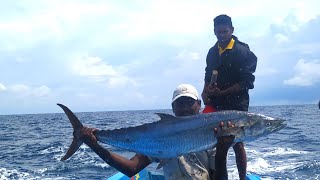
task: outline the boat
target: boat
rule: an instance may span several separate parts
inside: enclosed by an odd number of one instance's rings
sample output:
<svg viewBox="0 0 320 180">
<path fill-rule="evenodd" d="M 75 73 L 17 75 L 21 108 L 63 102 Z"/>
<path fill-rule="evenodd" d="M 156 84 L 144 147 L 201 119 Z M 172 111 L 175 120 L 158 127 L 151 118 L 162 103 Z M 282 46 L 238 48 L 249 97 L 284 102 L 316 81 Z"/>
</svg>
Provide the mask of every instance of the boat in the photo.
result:
<svg viewBox="0 0 320 180">
<path fill-rule="evenodd" d="M 149 171 L 145 169 L 144 169 L 135 175 L 131 177 L 131 178 L 120 172 L 117 173 L 106 179 L 109 180 L 165 180 L 164 176 L 159 174 L 154 174 Z M 261 179 L 258 175 L 250 174 L 246 176 L 246 180 L 261 180 Z"/>
</svg>

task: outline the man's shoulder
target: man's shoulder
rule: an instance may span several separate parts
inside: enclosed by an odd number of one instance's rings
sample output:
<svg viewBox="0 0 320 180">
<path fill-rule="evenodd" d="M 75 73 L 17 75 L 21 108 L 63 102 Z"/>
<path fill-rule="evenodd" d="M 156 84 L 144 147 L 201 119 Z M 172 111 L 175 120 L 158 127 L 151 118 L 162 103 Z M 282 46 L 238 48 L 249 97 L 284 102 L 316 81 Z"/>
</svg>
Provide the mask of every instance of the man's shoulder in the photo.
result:
<svg viewBox="0 0 320 180">
<path fill-rule="evenodd" d="M 215 43 L 209 50 L 209 52 L 218 51 L 218 43 Z"/>
<path fill-rule="evenodd" d="M 246 50 L 250 50 L 249 45 L 248 44 L 244 42 L 239 40 L 238 37 L 237 37 L 233 35 L 232 36 L 232 37 L 235 41 L 235 46 L 234 44 L 235 48 Z"/>
<path fill-rule="evenodd" d="M 250 48 L 248 44 L 238 40 L 237 42 L 236 40 L 235 47 L 236 49 L 244 51 L 250 51 Z"/>
<path fill-rule="evenodd" d="M 233 53 L 234 52 L 236 56 L 242 56 L 246 57 L 254 53 L 250 50 L 250 49 L 248 44 L 245 43 L 238 40 L 235 44 Z"/>
</svg>

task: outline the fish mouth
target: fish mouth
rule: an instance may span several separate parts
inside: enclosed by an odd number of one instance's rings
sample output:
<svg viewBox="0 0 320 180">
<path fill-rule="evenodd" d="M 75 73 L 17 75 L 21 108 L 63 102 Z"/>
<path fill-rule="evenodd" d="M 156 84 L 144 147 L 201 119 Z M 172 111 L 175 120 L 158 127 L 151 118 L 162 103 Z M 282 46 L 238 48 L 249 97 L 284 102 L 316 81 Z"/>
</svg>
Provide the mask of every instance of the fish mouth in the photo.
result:
<svg viewBox="0 0 320 180">
<path fill-rule="evenodd" d="M 272 131 L 273 132 L 279 131 L 280 130 L 286 127 L 287 125 L 287 121 L 285 120 L 280 119 L 276 120 L 277 122 L 274 127 Z"/>
<path fill-rule="evenodd" d="M 287 126 L 287 121 L 285 120 L 280 120 L 280 122 L 281 128 L 280 126 L 281 129 Z"/>
</svg>

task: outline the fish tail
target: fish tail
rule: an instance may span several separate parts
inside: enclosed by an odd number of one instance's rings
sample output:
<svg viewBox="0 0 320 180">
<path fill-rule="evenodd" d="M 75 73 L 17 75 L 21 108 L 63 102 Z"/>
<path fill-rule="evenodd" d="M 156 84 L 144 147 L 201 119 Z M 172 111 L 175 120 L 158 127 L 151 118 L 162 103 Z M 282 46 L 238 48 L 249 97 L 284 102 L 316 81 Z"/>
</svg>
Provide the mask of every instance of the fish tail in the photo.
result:
<svg viewBox="0 0 320 180">
<path fill-rule="evenodd" d="M 71 110 L 65 106 L 61 104 L 56 104 L 61 107 L 67 116 L 71 123 L 74 131 L 73 132 L 73 140 L 67 152 L 64 157 L 61 158 L 61 161 L 67 160 L 69 158 L 77 151 L 82 144 L 83 143 L 80 138 L 80 131 L 83 126 L 81 122 L 79 120 Z"/>
</svg>

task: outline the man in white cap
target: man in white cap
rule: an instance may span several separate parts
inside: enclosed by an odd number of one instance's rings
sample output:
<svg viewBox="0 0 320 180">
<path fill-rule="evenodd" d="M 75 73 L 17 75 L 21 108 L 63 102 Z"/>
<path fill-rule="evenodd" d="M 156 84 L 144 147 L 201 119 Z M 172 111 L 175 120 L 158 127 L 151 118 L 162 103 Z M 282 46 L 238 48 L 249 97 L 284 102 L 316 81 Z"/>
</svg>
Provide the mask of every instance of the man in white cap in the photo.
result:
<svg viewBox="0 0 320 180">
<path fill-rule="evenodd" d="M 163 170 L 165 179 L 175 180 L 184 179 L 206 180 L 215 179 L 223 179 L 227 177 L 226 164 L 226 155 L 233 139 L 227 141 L 224 139 L 218 138 L 217 152 L 221 152 L 221 158 L 216 163 L 217 166 L 225 166 L 220 168 L 222 172 L 215 172 L 215 149 L 210 149 L 205 151 L 193 153 L 170 160 L 164 163 Z M 98 143 L 94 133 L 96 129 L 85 127 L 81 129 L 81 139 L 108 164 L 129 177 L 131 177 L 153 162 L 159 162 L 160 160 L 145 156 L 141 154 L 137 154 L 130 159 L 121 156 L 101 147 Z M 199 114 L 201 107 L 201 100 L 199 99 L 199 95 L 195 87 L 189 84 L 180 84 L 174 91 L 172 99 L 172 109 L 176 117 L 177 116 L 186 116 Z M 213 134 L 214 136 L 214 129 Z"/>
</svg>

